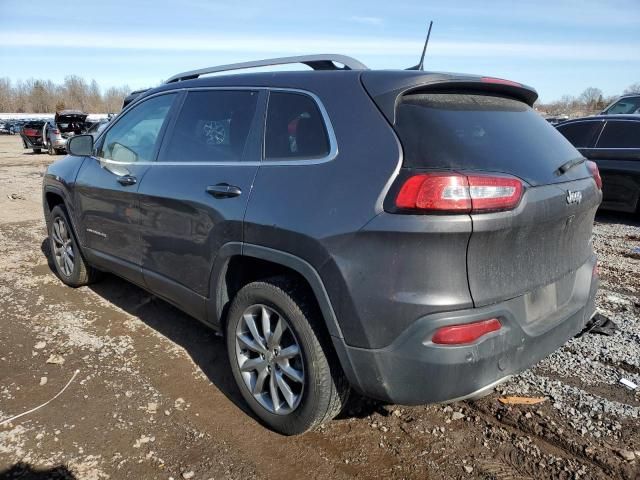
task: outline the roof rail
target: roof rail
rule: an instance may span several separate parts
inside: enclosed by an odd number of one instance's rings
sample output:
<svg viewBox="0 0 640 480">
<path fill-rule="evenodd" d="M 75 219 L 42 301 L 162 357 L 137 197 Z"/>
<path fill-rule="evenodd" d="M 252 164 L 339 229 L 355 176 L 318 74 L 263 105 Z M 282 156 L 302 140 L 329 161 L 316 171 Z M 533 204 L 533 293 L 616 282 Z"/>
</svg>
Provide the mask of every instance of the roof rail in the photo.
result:
<svg viewBox="0 0 640 480">
<path fill-rule="evenodd" d="M 165 83 L 170 83 L 197 78 L 201 75 L 212 73 L 260 67 L 300 63 L 308 66 L 315 70 L 368 70 L 366 66 L 357 60 L 348 56 L 336 54 L 319 54 L 315 55 L 308 55 L 276 58 L 210 67 L 179 73 L 169 78 Z M 344 65 L 344 67 L 337 67 L 334 62 Z"/>
</svg>

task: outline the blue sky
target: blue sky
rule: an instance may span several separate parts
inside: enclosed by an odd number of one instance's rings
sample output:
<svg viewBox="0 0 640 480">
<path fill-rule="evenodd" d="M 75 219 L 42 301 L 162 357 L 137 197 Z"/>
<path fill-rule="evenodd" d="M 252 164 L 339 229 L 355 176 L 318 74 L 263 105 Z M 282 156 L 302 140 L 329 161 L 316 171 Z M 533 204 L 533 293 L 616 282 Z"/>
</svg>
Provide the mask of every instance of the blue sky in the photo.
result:
<svg viewBox="0 0 640 480">
<path fill-rule="evenodd" d="M 133 88 L 152 86 L 177 72 L 212 65 L 306 53 L 342 53 L 356 57 L 372 68 L 404 68 L 417 63 L 429 18 L 434 20 L 434 27 L 424 69 L 484 74 L 515 80 L 534 86 L 546 102 L 567 94 L 577 95 L 588 86 L 600 87 L 607 95 L 618 94 L 631 83 L 640 82 L 640 0 L 470 1 L 399 1 L 334 1 L 297 2 L 276 0 L 208 1 L 204 0 L 142 1 L 128 0 L 78 1 L 0 0 L 0 75 L 13 79 L 44 78 L 59 82 L 70 73 L 98 81 L 102 87 L 126 84 Z"/>
</svg>

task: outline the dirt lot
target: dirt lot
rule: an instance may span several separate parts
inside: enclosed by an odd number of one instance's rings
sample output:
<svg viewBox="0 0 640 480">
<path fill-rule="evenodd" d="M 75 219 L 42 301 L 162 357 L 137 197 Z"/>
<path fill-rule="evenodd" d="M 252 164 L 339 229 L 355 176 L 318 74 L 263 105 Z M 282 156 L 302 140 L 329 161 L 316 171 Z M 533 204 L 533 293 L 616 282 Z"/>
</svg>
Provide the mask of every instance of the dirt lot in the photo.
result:
<svg viewBox="0 0 640 480">
<path fill-rule="evenodd" d="M 194 320 L 125 281 L 111 276 L 91 288 L 67 289 L 50 271 L 46 256 L 46 234 L 40 206 L 40 179 L 47 164 L 57 158 L 23 152 L 19 137 L 0 136 L 0 422 L 51 399 L 79 371 L 65 392 L 45 407 L 0 427 L 0 478 L 76 478 L 80 479 L 161 478 L 374 478 L 640 478 L 640 392 L 628 390 L 617 382 L 623 377 L 640 384 L 640 255 L 631 250 L 640 246 L 640 224 L 630 216 L 599 216 L 594 239 L 599 256 L 602 284 L 597 307 L 620 327 L 613 337 L 589 334 L 574 340 L 542 363 L 500 387 L 500 391 L 479 401 L 408 408 L 353 398 L 345 414 L 325 427 L 296 438 L 286 438 L 266 430 L 246 411 L 229 371 L 222 339 Z M 503 406 L 497 399 L 506 394 L 545 396 L 547 401 L 534 406 Z"/>
</svg>

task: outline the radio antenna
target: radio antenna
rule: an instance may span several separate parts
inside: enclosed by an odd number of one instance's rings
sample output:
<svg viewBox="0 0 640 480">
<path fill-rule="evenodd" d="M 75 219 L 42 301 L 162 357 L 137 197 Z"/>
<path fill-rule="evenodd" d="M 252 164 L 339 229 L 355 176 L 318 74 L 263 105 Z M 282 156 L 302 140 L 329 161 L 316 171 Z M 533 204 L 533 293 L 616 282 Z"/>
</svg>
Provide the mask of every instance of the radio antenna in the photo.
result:
<svg viewBox="0 0 640 480">
<path fill-rule="evenodd" d="M 433 21 L 430 21 L 430 22 L 425 43 L 424 44 L 422 54 L 420 60 L 420 62 L 416 65 L 407 69 L 408 70 L 423 70 L 424 60 L 430 36 L 433 23 Z"/>
</svg>

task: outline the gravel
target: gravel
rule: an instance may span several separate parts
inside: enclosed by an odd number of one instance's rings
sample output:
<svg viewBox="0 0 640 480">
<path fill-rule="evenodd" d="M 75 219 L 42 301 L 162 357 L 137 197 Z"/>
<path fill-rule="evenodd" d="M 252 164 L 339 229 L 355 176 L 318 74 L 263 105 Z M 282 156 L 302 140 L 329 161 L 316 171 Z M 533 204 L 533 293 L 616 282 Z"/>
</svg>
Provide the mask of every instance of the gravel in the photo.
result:
<svg viewBox="0 0 640 480">
<path fill-rule="evenodd" d="M 568 415 L 568 424 L 581 435 L 588 435 L 596 438 L 620 436 L 623 420 L 636 421 L 640 416 L 640 388 L 633 391 L 625 389 L 619 382 L 622 377 L 640 385 L 640 302 L 639 298 L 640 262 L 627 254 L 640 244 L 640 228 L 634 225 L 596 223 L 594 230 L 594 244 L 599 260 L 601 284 L 597 299 L 597 310 L 617 324 L 618 330 L 611 336 L 596 334 L 586 334 L 571 340 L 562 348 L 538 364 L 532 369 L 524 372 L 499 388 L 501 394 L 518 395 L 544 395 L 549 397 L 554 408 Z M 614 392 L 613 397 L 601 392 Z"/>
</svg>

